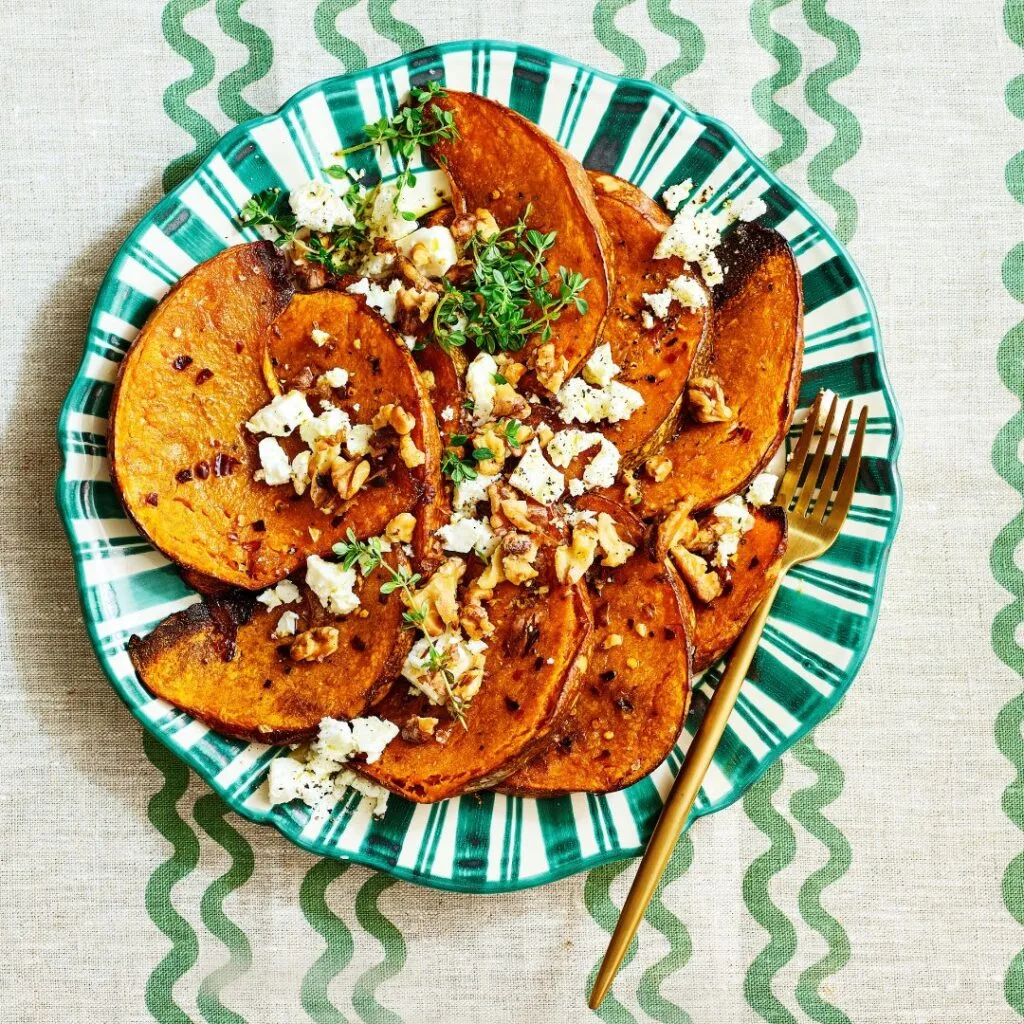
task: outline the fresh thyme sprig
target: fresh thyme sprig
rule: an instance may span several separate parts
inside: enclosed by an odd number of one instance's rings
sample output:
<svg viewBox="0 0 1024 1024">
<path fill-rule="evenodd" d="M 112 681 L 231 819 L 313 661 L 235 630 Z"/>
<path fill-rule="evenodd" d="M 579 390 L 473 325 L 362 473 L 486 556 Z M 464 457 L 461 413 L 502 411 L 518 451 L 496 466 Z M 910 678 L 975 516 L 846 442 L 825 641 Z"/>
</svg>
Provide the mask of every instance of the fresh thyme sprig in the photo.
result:
<svg viewBox="0 0 1024 1024">
<path fill-rule="evenodd" d="M 466 435 L 457 434 L 449 436 L 449 444 L 442 455 L 441 468 L 444 475 L 457 485 L 465 481 L 474 479 L 478 476 L 477 463 L 495 458 L 495 453 L 489 448 L 483 447 L 471 450 L 468 455 L 464 454 L 463 446 L 470 440 Z"/>
<path fill-rule="evenodd" d="M 286 195 L 280 188 L 272 187 L 256 193 L 245 203 L 240 212 L 239 219 L 242 223 L 254 227 L 267 226 L 278 232 L 276 243 L 280 246 L 290 244 L 294 239 L 297 228 L 296 218 L 289 208 Z"/>
<path fill-rule="evenodd" d="M 573 307 L 582 315 L 588 311 L 588 302 L 581 296 L 589 280 L 561 266 L 554 280 L 545 264 L 548 253 L 555 244 L 556 232 L 543 233 L 527 226 L 532 208 L 528 207 L 515 225 L 485 237 L 478 231 L 468 241 L 465 255 L 473 264 L 473 275 L 464 285 L 443 279 L 444 293 L 433 311 L 434 335 L 445 350 L 471 344 L 489 352 L 519 350 L 535 335 L 543 342 L 550 340 L 553 325 L 566 309 Z"/>
<path fill-rule="evenodd" d="M 413 588 L 423 577 L 403 567 L 395 568 L 385 561 L 380 537 L 372 537 L 365 541 L 358 541 L 351 527 L 347 532 L 347 540 L 336 543 L 332 550 L 341 560 L 342 567 L 346 569 L 357 566 L 364 579 L 381 566 L 392 577 L 381 585 L 380 592 L 386 596 L 398 589 L 405 595 L 408 610 L 403 613 L 404 628 L 413 628 L 421 626 L 427 609 L 416 607 L 413 602 Z"/>
<path fill-rule="evenodd" d="M 520 448 L 519 436 L 519 432 L 522 427 L 522 423 L 515 418 L 504 421 L 502 426 L 501 435 L 510 448 L 515 449 Z"/>
<path fill-rule="evenodd" d="M 343 156 L 375 146 L 387 145 L 401 169 L 394 182 L 396 189 L 394 204 L 397 211 L 399 197 L 404 188 L 415 185 L 416 179 L 410 165 L 417 148 L 431 145 L 442 140 L 450 141 L 459 137 L 453 114 L 432 102 L 443 94 L 443 90 L 435 81 L 429 81 L 425 87 L 412 89 L 410 103 L 402 107 L 392 116 L 364 126 L 367 140 L 341 150 L 339 155 Z M 402 216 L 409 220 L 415 219 L 415 214 L 402 210 Z"/>
</svg>

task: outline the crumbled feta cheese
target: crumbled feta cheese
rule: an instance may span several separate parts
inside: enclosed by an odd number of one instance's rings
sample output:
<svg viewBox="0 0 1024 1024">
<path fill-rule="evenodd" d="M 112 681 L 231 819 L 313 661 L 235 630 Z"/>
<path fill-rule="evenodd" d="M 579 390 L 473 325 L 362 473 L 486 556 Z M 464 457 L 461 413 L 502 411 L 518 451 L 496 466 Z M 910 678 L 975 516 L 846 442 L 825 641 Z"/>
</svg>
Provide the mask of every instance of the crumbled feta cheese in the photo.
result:
<svg viewBox="0 0 1024 1024">
<path fill-rule="evenodd" d="M 454 510 L 458 513 L 473 514 L 478 503 L 488 500 L 487 490 L 494 481 L 492 477 L 488 477 L 483 474 L 479 474 L 474 478 L 461 481 L 455 487 L 453 502 Z"/>
<path fill-rule="evenodd" d="M 509 478 L 509 483 L 523 493 L 543 504 L 551 504 L 561 496 L 565 488 L 564 475 L 550 465 L 544 457 L 538 439 L 534 438 L 526 450 L 518 465 Z"/>
<path fill-rule="evenodd" d="M 383 318 L 390 323 L 394 322 L 396 315 L 397 294 L 401 288 L 401 281 L 397 279 L 393 280 L 386 289 L 364 277 L 348 286 L 347 291 L 352 294 L 362 295 L 366 298 L 367 305 L 379 312 Z"/>
<path fill-rule="evenodd" d="M 330 341 L 331 335 L 327 332 L 314 325 L 310 332 L 310 338 L 317 347 L 322 347 Z"/>
<path fill-rule="evenodd" d="M 617 381 L 612 381 L 605 387 L 599 389 L 591 387 L 581 378 L 572 378 L 564 384 L 556 396 L 561 408 L 559 415 L 563 422 L 574 422 L 593 423 L 605 420 L 613 423 L 628 419 L 635 412 L 645 404 L 641 393 Z"/>
<path fill-rule="evenodd" d="M 746 494 L 746 500 L 755 507 L 761 507 L 769 504 L 773 501 L 778 484 L 778 475 L 771 473 L 760 473 L 753 480 Z"/>
<path fill-rule="evenodd" d="M 565 468 L 569 466 L 572 460 L 584 452 L 601 444 L 604 439 L 600 433 L 594 432 L 587 432 L 574 428 L 560 431 L 553 436 L 547 445 L 546 453 L 553 466 L 560 468 Z"/>
<path fill-rule="evenodd" d="M 455 410 L 450 406 L 446 406 L 441 413 L 441 419 L 445 422 L 451 422 L 455 417 Z"/>
<path fill-rule="evenodd" d="M 494 379 L 498 371 L 497 363 L 489 353 L 480 352 L 468 366 L 465 378 L 466 389 L 473 402 L 473 419 L 476 424 L 482 424 L 490 420 L 493 412 L 493 405 L 497 386 Z"/>
<path fill-rule="evenodd" d="M 604 343 L 596 348 L 588 360 L 583 370 L 583 376 L 588 383 L 598 387 L 606 387 L 620 371 L 620 367 L 613 362 L 610 343 Z"/>
<path fill-rule="evenodd" d="M 322 387 L 339 388 L 343 388 L 347 384 L 349 377 L 348 371 L 343 368 L 331 368 L 318 378 L 318 385 Z"/>
<path fill-rule="evenodd" d="M 585 491 L 585 485 L 581 479 L 574 479 L 569 481 L 568 488 L 570 495 L 574 497 L 580 497 Z"/>
<path fill-rule="evenodd" d="M 257 601 L 264 604 L 268 609 L 272 610 L 282 605 L 298 602 L 301 596 L 300 592 L 296 584 L 286 579 L 275 586 L 264 591 L 257 596 Z"/>
<path fill-rule="evenodd" d="M 668 316 L 672 299 L 671 293 L 666 289 L 659 292 L 653 293 L 642 293 L 642 297 L 652 312 L 654 317 L 662 320 Z"/>
<path fill-rule="evenodd" d="M 287 454 L 275 437 L 265 437 L 259 441 L 258 452 L 262 468 L 254 473 L 254 478 L 270 485 L 275 486 L 289 483 L 291 479 L 291 465 Z"/>
<path fill-rule="evenodd" d="M 305 397 L 300 391 L 293 390 L 282 396 L 275 396 L 270 404 L 257 411 L 244 425 L 251 433 L 261 433 L 279 437 L 289 436 L 297 426 L 314 418 Z"/>
<path fill-rule="evenodd" d="M 588 489 L 599 487 L 611 487 L 614 483 L 619 470 L 620 454 L 616 446 L 606 438 L 601 438 L 601 446 L 597 454 L 593 457 L 583 473 L 582 482 Z"/>
<path fill-rule="evenodd" d="M 399 196 L 397 186 L 391 182 L 378 187 L 368 216 L 368 226 L 372 236 L 396 241 L 417 229 L 418 225 L 416 219 L 408 220 L 403 217 L 403 212 L 414 212 L 407 209 L 408 198 L 404 195 L 405 189 Z"/>
<path fill-rule="evenodd" d="M 319 415 L 302 424 L 299 429 L 300 436 L 306 445 L 312 449 L 318 439 L 330 437 L 348 429 L 350 421 L 347 413 L 338 408 L 329 406 Z"/>
<path fill-rule="evenodd" d="M 347 453 L 351 457 L 361 456 L 370 453 L 370 441 L 374 433 L 372 426 L 368 424 L 356 424 L 348 427 L 345 445 Z"/>
<path fill-rule="evenodd" d="M 299 226 L 326 233 L 337 226 L 349 226 L 355 223 L 352 211 L 338 192 L 327 183 L 312 180 L 304 185 L 291 191 L 289 197 L 289 204 Z"/>
<path fill-rule="evenodd" d="M 435 638 L 423 637 L 412 646 L 402 667 L 401 674 L 410 684 L 428 697 L 432 703 L 440 703 L 439 696 L 429 684 L 436 671 L 437 658 L 442 659 L 450 687 L 456 690 L 464 675 L 480 667 L 480 655 L 486 651 L 488 645 L 482 640 L 469 640 L 458 630 L 446 632 Z M 431 647 L 435 656 L 431 659 Z"/>
<path fill-rule="evenodd" d="M 322 820 L 338 802 L 346 789 L 353 789 L 368 798 L 370 814 L 381 816 L 386 808 L 388 794 L 382 788 L 357 775 L 344 766 L 355 756 L 364 755 L 367 764 L 378 760 L 387 744 L 398 734 L 398 726 L 389 721 L 374 716 L 354 719 L 350 722 L 329 718 L 321 720 L 317 739 L 311 745 L 304 761 L 294 756 L 281 756 L 271 762 L 268 773 L 269 801 L 274 805 L 300 800 L 313 809 L 313 820 Z"/>
<path fill-rule="evenodd" d="M 641 322 L 643 327 L 648 330 L 652 330 L 655 324 L 653 315 L 647 310 L 643 310 L 641 313 Z"/>
<path fill-rule="evenodd" d="M 574 526 L 585 523 L 597 526 L 597 515 L 593 510 L 573 508 L 566 505 L 567 510 L 566 517 L 568 524 Z M 572 488 L 572 483 L 580 483 L 579 493 L 582 494 L 583 490 L 582 482 L 573 480 L 570 484 L 570 491 Z"/>
<path fill-rule="evenodd" d="M 687 200 L 694 187 L 692 179 L 687 178 L 682 182 L 667 188 L 664 192 L 662 197 L 664 206 L 668 211 L 673 212 L 677 210 L 680 205 Z"/>
<path fill-rule="evenodd" d="M 295 636 L 299 621 L 298 613 L 288 610 L 281 614 L 272 636 L 275 638 L 282 638 L 288 636 Z"/>
<path fill-rule="evenodd" d="M 296 495 L 303 495 L 310 484 L 309 471 L 309 466 L 312 453 L 308 450 L 303 450 L 296 455 L 291 464 L 291 479 Z"/>
<path fill-rule="evenodd" d="M 489 523 L 475 518 L 463 518 L 454 520 L 437 531 L 435 535 L 440 538 L 446 551 L 457 553 L 468 553 L 475 550 L 483 559 L 489 558 L 498 542 Z"/>
<path fill-rule="evenodd" d="M 716 518 L 734 523 L 740 529 L 745 532 L 753 527 L 754 521 L 743 497 L 737 494 L 730 497 L 713 507 L 713 514 Z"/>
<path fill-rule="evenodd" d="M 754 197 L 743 206 L 738 212 L 738 220 L 745 222 L 750 222 L 755 220 L 767 213 L 767 206 L 764 200 L 760 197 Z"/>
<path fill-rule="evenodd" d="M 682 307 L 692 310 L 702 308 L 708 304 L 708 298 L 706 290 L 702 287 L 696 279 L 686 275 L 680 275 L 668 283 L 668 290 L 674 299 L 678 301 Z"/>
<path fill-rule="evenodd" d="M 411 257 L 414 248 L 421 247 L 417 255 L 421 258 L 413 261 L 417 268 L 429 278 L 440 278 L 458 261 L 458 254 L 453 236 L 448 228 L 443 226 L 435 226 L 417 229 L 401 238 L 397 243 L 397 248 L 407 257 Z"/>
<path fill-rule="evenodd" d="M 734 495 L 714 507 L 713 514 L 720 524 L 721 534 L 711 561 L 714 566 L 722 568 L 727 567 L 729 560 L 735 556 L 742 536 L 754 526 L 754 520 L 743 497 L 739 495 Z"/>
<path fill-rule="evenodd" d="M 318 598 L 322 606 L 333 614 L 341 616 L 349 614 L 359 606 L 360 600 L 353 588 L 356 582 L 356 572 L 354 568 L 344 569 L 340 564 L 328 562 L 318 556 L 314 555 L 308 558 L 306 565 L 306 583 Z"/>
</svg>

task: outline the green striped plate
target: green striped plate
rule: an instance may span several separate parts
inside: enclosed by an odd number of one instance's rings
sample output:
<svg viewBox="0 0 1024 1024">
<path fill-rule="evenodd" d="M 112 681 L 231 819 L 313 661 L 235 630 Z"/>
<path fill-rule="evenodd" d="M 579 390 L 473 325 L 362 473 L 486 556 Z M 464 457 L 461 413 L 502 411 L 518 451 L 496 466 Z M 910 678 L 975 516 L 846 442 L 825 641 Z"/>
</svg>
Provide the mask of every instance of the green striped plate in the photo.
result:
<svg viewBox="0 0 1024 1024">
<path fill-rule="evenodd" d="M 180 276 L 222 248 L 256 237 L 235 218 L 249 194 L 272 185 L 288 189 L 321 174 L 337 149 L 360 139 L 362 126 L 392 112 L 413 85 L 433 79 L 503 101 L 540 125 L 587 165 L 624 176 L 654 196 L 685 177 L 714 187 L 714 203 L 760 195 L 769 207 L 763 222 L 778 228 L 794 249 L 804 278 L 807 341 L 801 405 L 823 387 L 868 403 L 869 429 L 856 499 L 842 534 L 827 556 L 792 572 L 776 602 L 748 681 L 693 814 L 701 816 L 733 803 L 773 761 L 837 705 L 865 657 L 876 624 L 887 557 L 902 505 L 896 462 L 901 424 L 883 365 L 876 313 L 858 270 L 816 214 L 768 171 L 730 129 L 648 82 L 616 78 L 538 48 L 476 40 L 427 48 L 371 69 L 317 83 L 297 94 L 276 113 L 229 131 L 195 173 L 157 205 L 133 231 L 114 259 L 94 305 L 83 361 L 62 410 L 58 430 L 64 461 L 56 496 L 73 550 L 84 613 L 97 655 L 117 691 L 144 726 L 197 771 L 240 815 L 276 826 L 297 844 L 318 853 L 365 863 L 422 884 L 454 890 L 494 892 L 532 886 L 641 851 L 714 684 L 715 669 L 697 686 L 691 718 L 677 748 L 653 775 L 620 793 L 536 801 L 487 793 L 427 807 L 392 798 L 385 818 L 373 821 L 361 799 L 352 794 L 324 823 L 313 823 L 306 808 L 268 806 L 261 783 L 276 749 L 224 739 L 143 690 L 124 651 L 127 638 L 196 600 L 165 558 L 148 546 L 125 517 L 110 482 L 106 451 L 107 414 L 119 362 L 152 308 Z M 363 151 L 354 159 L 371 177 L 395 173 L 389 155 Z"/>
</svg>

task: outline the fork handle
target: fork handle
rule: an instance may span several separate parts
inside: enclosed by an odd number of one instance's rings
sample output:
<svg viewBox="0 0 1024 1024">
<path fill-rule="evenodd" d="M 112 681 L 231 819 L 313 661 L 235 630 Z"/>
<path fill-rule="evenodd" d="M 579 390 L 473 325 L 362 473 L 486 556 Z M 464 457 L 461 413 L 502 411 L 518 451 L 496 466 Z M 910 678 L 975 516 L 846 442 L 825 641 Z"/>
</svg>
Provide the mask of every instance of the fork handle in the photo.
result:
<svg viewBox="0 0 1024 1024">
<path fill-rule="evenodd" d="M 596 1010 L 609 989 L 624 958 L 680 836 L 717 749 L 755 653 L 772 605 L 784 575 L 784 569 L 755 611 L 737 641 L 725 671 L 716 689 L 667 799 L 629 892 L 591 992 L 589 1007 Z"/>
</svg>

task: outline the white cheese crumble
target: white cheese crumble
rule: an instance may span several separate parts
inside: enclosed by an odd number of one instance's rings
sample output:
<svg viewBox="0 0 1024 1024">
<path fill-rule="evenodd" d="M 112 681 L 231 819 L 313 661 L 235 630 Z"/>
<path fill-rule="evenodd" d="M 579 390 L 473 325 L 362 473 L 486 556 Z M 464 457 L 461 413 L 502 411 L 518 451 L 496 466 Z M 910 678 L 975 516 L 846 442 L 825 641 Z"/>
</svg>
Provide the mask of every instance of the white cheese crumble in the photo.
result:
<svg viewBox="0 0 1024 1024">
<path fill-rule="evenodd" d="M 309 467 L 312 452 L 308 450 L 303 450 L 296 455 L 291 464 L 291 480 L 296 494 L 302 496 L 310 484 Z"/>
<path fill-rule="evenodd" d="M 304 185 L 291 191 L 289 197 L 289 204 L 299 227 L 306 227 L 319 232 L 327 232 L 338 226 L 350 226 L 355 223 L 353 213 L 342 196 L 329 185 L 323 182 L 312 180 Z"/>
<path fill-rule="evenodd" d="M 580 497 L 585 491 L 585 485 L 581 479 L 574 479 L 569 481 L 568 488 L 570 495 L 574 497 Z"/>
<path fill-rule="evenodd" d="M 349 614 L 359 606 L 360 600 L 353 588 L 356 582 L 356 572 L 354 568 L 344 569 L 340 564 L 328 562 L 319 556 L 313 555 L 308 558 L 306 565 L 306 583 L 315 594 L 323 607 L 333 614 L 341 616 Z"/>
<path fill-rule="evenodd" d="M 614 483 L 619 470 L 620 454 L 616 446 L 606 438 L 602 438 L 600 449 L 590 462 L 583 474 L 582 481 L 587 488 L 606 487 L 611 487 Z"/>
<path fill-rule="evenodd" d="M 468 366 L 465 378 L 466 389 L 473 401 L 473 419 L 475 424 L 482 424 L 490 420 L 493 412 L 493 405 L 497 386 L 494 378 L 498 371 L 497 363 L 489 353 L 480 352 Z"/>
<path fill-rule="evenodd" d="M 257 596 L 257 600 L 271 610 L 283 605 L 298 602 L 301 596 L 297 585 L 291 581 L 286 579 L 272 588 L 267 589 Z"/>
<path fill-rule="evenodd" d="M 327 332 L 314 325 L 310 332 L 310 338 L 317 347 L 322 347 L 330 341 L 331 335 Z"/>
<path fill-rule="evenodd" d="M 258 452 L 262 468 L 255 472 L 254 477 L 257 481 L 262 481 L 272 486 L 276 486 L 289 483 L 291 479 L 291 465 L 287 454 L 275 437 L 266 437 L 260 440 L 258 447 Z"/>
<path fill-rule="evenodd" d="M 641 313 L 641 321 L 642 325 L 645 329 L 650 330 L 655 326 L 654 318 L 650 311 L 644 309 Z"/>
<path fill-rule="evenodd" d="M 596 347 L 585 365 L 583 371 L 583 377 L 589 383 L 597 387 L 606 387 L 620 371 L 620 367 L 614 363 L 609 342 Z"/>
<path fill-rule="evenodd" d="M 451 422 L 455 417 L 455 410 L 450 406 L 446 406 L 441 413 L 441 419 L 445 422 Z"/>
<path fill-rule="evenodd" d="M 410 204 L 411 197 L 404 188 L 399 195 L 397 186 L 393 183 L 381 184 L 377 189 L 368 218 L 368 226 L 373 237 L 388 239 L 395 241 L 409 234 L 418 228 L 416 219 L 406 219 L 402 213 L 418 213 Z"/>
<path fill-rule="evenodd" d="M 722 532 L 712 558 L 712 564 L 717 567 L 725 568 L 737 552 L 742 536 L 754 526 L 754 520 L 743 497 L 739 495 L 734 495 L 714 507 L 713 515 L 722 525 Z"/>
<path fill-rule="evenodd" d="M 753 506 L 758 508 L 772 503 L 778 484 L 778 475 L 771 473 L 760 473 L 753 480 L 746 494 L 746 500 Z"/>
<path fill-rule="evenodd" d="M 604 388 L 593 388 L 580 378 L 572 378 L 563 385 L 556 397 L 560 407 L 559 416 L 563 422 L 595 423 L 604 420 L 614 423 L 627 419 L 645 404 L 642 396 L 638 391 L 613 380 Z"/>
<path fill-rule="evenodd" d="M 682 203 L 686 201 L 693 190 L 694 186 L 692 179 L 688 178 L 682 182 L 665 189 L 662 197 L 665 208 L 670 212 L 676 211 Z"/>
<path fill-rule="evenodd" d="M 318 439 L 330 437 L 348 429 L 350 421 L 347 413 L 340 409 L 329 405 L 320 415 L 312 418 L 300 425 L 299 430 L 300 437 L 308 447 L 313 448 Z"/>
<path fill-rule="evenodd" d="M 466 639 L 460 630 L 446 632 L 438 637 L 422 637 L 412 646 L 400 673 L 410 684 L 430 699 L 431 703 L 438 703 L 437 695 L 428 682 L 436 673 L 436 657 L 443 659 L 446 675 L 450 672 L 449 685 L 455 690 L 464 676 L 479 666 L 478 656 L 487 650 L 487 644 L 482 640 Z M 436 651 L 433 661 L 430 654 L 431 646 Z"/>
<path fill-rule="evenodd" d="M 458 254 L 454 239 L 449 228 L 440 226 L 420 228 L 401 238 L 397 243 L 397 249 L 409 258 L 414 248 L 420 246 L 420 254 L 425 254 L 425 258 L 414 262 L 417 268 L 426 276 L 432 278 L 440 278 L 458 261 Z"/>
<path fill-rule="evenodd" d="M 486 560 L 493 553 L 498 541 L 488 521 L 471 518 L 456 519 L 440 529 L 436 533 L 447 551 L 455 553 L 468 553 L 473 550 Z"/>
<path fill-rule="evenodd" d="M 368 424 L 356 424 L 348 427 L 345 445 L 349 457 L 356 457 L 368 454 L 370 450 L 370 441 L 374 433 L 372 426 Z"/>
<path fill-rule="evenodd" d="M 656 318 L 663 319 L 668 315 L 672 301 L 677 301 L 685 309 L 696 310 L 707 305 L 708 301 L 707 293 L 695 279 L 686 275 L 680 275 L 669 282 L 665 289 L 656 293 L 643 293 L 643 297 Z"/>
<path fill-rule="evenodd" d="M 394 322 L 396 315 L 397 294 L 401 288 L 401 281 L 397 279 L 393 280 L 386 289 L 364 277 L 348 286 L 347 292 L 351 294 L 364 295 L 367 305 L 379 312 L 383 318 L 390 323 Z"/>
<path fill-rule="evenodd" d="M 654 317 L 661 319 L 665 319 L 669 314 L 672 298 L 671 293 L 667 289 L 654 293 L 642 293 L 642 296 Z"/>
<path fill-rule="evenodd" d="M 551 504 L 561 496 L 565 488 L 564 475 L 549 464 L 544 457 L 538 439 L 534 438 L 526 450 L 518 465 L 509 477 L 509 483 L 519 491 L 545 505 Z"/>
<path fill-rule="evenodd" d="M 275 396 L 269 404 L 256 412 L 244 425 L 251 433 L 261 433 L 279 437 L 289 436 L 297 426 L 312 419 L 313 415 L 303 394 L 295 389 L 282 396 Z"/>
<path fill-rule="evenodd" d="M 343 368 L 331 368 L 318 378 L 318 385 L 333 388 L 343 388 L 347 384 L 349 377 L 348 371 Z"/>
<path fill-rule="evenodd" d="M 461 481 L 456 485 L 453 500 L 453 508 L 457 513 L 472 514 L 475 510 L 478 503 L 488 500 L 487 490 L 494 481 L 493 477 L 488 477 L 481 474 L 474 478 Z"/>
<path fill-rule="evenodd" d="M 321 720 L 318 738 L 311 746 L 304 762 L 293 756 L 281 756 L 271 762 L 268 774 L 269 801 L 274 805 L 300 800 L 313 809 L 313 820 L 323 820 L 348 789 L 353 789 L 367 797 L 371 814 L 379 818 L 385 813 L 388 791 L 344 767 L 353 757 L 364 755 L 366 763 L 374 763 L 381 755 L 385 747 L 398 733 L 399 729 L 394 723 L 372 716 L 347 722 L 329 718 Z"/>
<path fill-rule="evenodd" d="M 585 451 L 598 446 L 604 439 L 600 433 L 583 431 L 575 428 L 561 430 L 553 436 L 547 445 L 546 454 L 554 467 L 567 468 L 573 460 Z"/>
<path fill-rule="evenodd" d="M 295 635 L 298 627 L 299 617 L 297 613 L 291 610 L 287 610 L 281 614 L 272 636 L 274 638 L 281 638 Z"/>
</svg>

